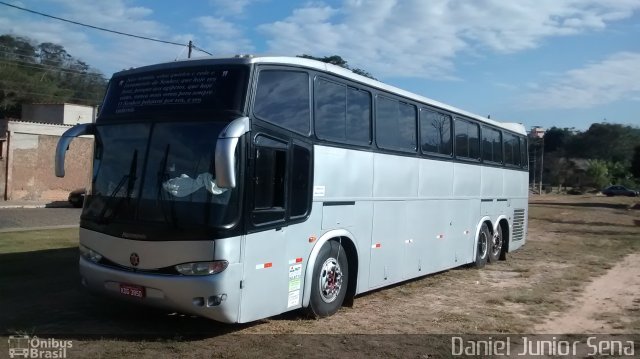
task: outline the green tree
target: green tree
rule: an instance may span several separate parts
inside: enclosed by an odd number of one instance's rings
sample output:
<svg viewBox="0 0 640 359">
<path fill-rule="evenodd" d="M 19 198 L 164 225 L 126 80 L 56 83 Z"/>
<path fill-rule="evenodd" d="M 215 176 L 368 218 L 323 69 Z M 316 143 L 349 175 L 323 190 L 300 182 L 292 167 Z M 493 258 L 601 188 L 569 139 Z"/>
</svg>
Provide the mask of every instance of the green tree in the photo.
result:
<svg viewBox="0 0 640 359">
<path fill-rule="evenodd" d="M 610 178 L 606 161 L 595 159 L 588 161 L 588 167 L 586 173 L 590 180 L 592 185 L 593 185 L 597 188 L 602 188 L 610 183 Z"/>
<path fill-rule="evenodd" d="M 554 151 L 562 150 L 564 151 L 566 148 L 575 137 L 573 131 L 567 128 L 562 129 L 554 126 L 545 132 L 544 137 L 544 147 L 545 153 L 556 152 Z"/>
<path fill-rule="evenodd" d="M 612 183 L 621 183 L 632 177 L 628 169 L 629 166 L 621 162 L 607 162 L 607 167 L 610 178 Z"/>
<path fill-rule="evenodd" d="M 629 162 L 633 154 L 633 149 L 640 141 L 640 129 L 633 127 L 619 124 L 603 123 L 595 123 L 590 126 L 588 130 L 577 135 L 575 139 L 567 149 L 567 153 L 572 157 L 590 158 L 616 162 Z"/>
<path fill-rule="evenodd" d="M 9 35 L 0 35 L 0 117 L 20 118 L 21 112 L 21 106 L 26 103 L 49 102 L 70 102 L 89 105 L 98 105 L 102 99 L 107 82 L 104 76 L 94 69 L 88 64 L 70 55 L 60 44 L 46 43 L 35 45 L 33 41 L 24 37 Z"/>
<path fill-rule="evenodd" d="M 376 79 L 373 75 L 366 71 L 358 68 L 351 68 L 346 60 L 344 60 L 341 56 L 335 55 L 323 57 L 315 57 L 307 54 L 297 55 L 297 57 L 315 60 L 323 62 L 328 63 L 348 69 L 357 74 L 376 80 Z"/>
<path fill-rule="evenodd" d="M 0 59 L 20 61 L 30 63 L 35 63 L 37 58 L 36 48 L 29 39 L 23 37 L 7 35 L 0 35 Z"/>
</svg>

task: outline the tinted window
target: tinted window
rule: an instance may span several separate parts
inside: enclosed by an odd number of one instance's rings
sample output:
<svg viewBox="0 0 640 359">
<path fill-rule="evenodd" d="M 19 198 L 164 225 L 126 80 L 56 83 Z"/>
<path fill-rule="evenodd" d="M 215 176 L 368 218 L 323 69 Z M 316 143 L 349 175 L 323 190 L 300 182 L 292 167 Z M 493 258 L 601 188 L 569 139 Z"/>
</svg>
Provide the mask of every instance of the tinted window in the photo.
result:
<svg viewBox="0 0 640 359">
<path fill-rule="evenodd" d="M 450 116 L 426 109 L 421 109 L 420 113 L 421 129 L 421 141 L 422 151 L 427 152 L 448 155 L 452 155 L 451 128 L 451 118 Z"/>
<path fill-rule="evenodd" d="M 323 79 L 318 79 L 315 90 L 315 125 L 316 135 L 321 139 L 345 140 L 347 136 L 346 133 L 346 109 L 347 105 L 346 90 L 346 86 L 332 82 L 327 81 Z"/>
<path fill-rule="evenodd" d="M 310 151 L 306 148 L 294 144 L 293 151 L 292 170 L 291 174 L 292 190 L 290 198 L 291 204 L 290 217 L 298 217 L 305 216 L 308 212 L 310 205 L 311 167 L 311 158 Z"/>
<path fill-rule="evenodd" d="M 495 129 L 483 126 L 482 131 L 482 144 L 483 160 L 492 162 L 497 163 L 502 163 L 502 149 L 501 132 Z"/>
<path fill-rule="evenodd" d="M 112 79 L 108 88 L 97 122 L 134 117 L 138 120 L 144 116 L 158 114 L 179 113 L 181 119 L 211 118 L 211 113 L 225 111 L 236 113 L 243 112 L 248 74 L 248 66 L 227 66 L 196 66 L 157 70 L 131 74 L 123 74 Z"/>
<path fill-rule="evenodd" d="M 346 128 L 347 138 L 352 141 L 361 144 L 370 144 L 371 132 L 370 128 L 371 110 L 371 96 L 368 92 L 349 87 L 347 90 L 347 105 Z"/>
<path fill-rule="evenodd" d="M 528 168 L 528 146 L 527 139 L 522 137 L 520 142 L 521 144 L 521 164 L 523 168 Z"/>
<path fill-rule="evenodd" d="M 328 81 L 324 79 L 319 79 L 316 84 L 315 95 L 315 126 L 316 134 L 319 138 L 324 139 L 350 143 L 365 144 L 370 144 L 370 118 L 371 98 L 368 92 L 363 91 L 340 84 Z"/>
<path fill-rule="evenodd" d="M 412 151 L 416 151 L 416 109 L 414 106 L 383 97 L 378 97 L 377 105 L 376 124 L 376 139 L 379 146 L 383 148 L 405 150 Z"/>
<path fill-rule="evenodd" d="M 309 134 L 310 109 L 309 78 L 307 73 L 302 72 L 265 70 L 260 72 L 257 88 L 254 109 L 255 115 L 262 120 L 272 123 L 279 126 L 305 135 Z"/>
<path fill-rule="evenodd" d="M 286 184 L 286 176 L 287 144 L 283 142 L 263 136 L 256 137 L 255 172 L 253 180 L 254 184 L 254 203 L 253 224 L 265 224 L 280 220 L 284 220 L 285 212 L 284 208 Z"/>
<path fill-rule="evenodd" d="M 479 142 L 479 125 L 460 119 L 456 119 L 455 122 L 456 150 L 455 148 L 456 156 L 460 157 L 472 159 L 480 159 Z"/>
<path fill-rule="evenodd" d="M 520 166 L 520 147 L 519 138 L 514 135 L 504 133 L 504 155 L 505 163 L 511 165 Z"/>
</svg>

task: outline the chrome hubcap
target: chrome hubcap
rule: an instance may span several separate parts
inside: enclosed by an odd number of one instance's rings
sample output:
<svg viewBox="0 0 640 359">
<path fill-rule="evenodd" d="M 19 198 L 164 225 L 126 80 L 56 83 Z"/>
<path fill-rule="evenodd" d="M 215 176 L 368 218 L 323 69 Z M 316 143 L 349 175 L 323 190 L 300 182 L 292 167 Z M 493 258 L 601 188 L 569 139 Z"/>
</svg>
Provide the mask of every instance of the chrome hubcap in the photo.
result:
<svg viewBox="0 0 640 359">
<path fill-rule="evenodd" d="M 333 302 L 338 296 L 340 292 L 343 280 L 342 272 L 340 266 L 335 258 L 328 258 L 322 266 L 320 273 L 319 288 L 322 300 L 327 303 Z"/>
<path fill-rule="evenodd" d="M 492 250 L 493 254 L 497 254 L 501 251 L 502 243 L 502 236 L 497 232 L 493 235 L 492 242 Z"/>
</svg>

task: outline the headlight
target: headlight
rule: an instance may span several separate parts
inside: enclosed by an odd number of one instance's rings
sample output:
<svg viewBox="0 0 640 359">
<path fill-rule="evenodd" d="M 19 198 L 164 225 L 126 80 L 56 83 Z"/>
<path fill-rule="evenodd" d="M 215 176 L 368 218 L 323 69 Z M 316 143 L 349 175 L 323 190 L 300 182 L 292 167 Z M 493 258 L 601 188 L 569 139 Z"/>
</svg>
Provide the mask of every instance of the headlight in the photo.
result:
<svg viewBox="0 0 640 359">
<path fill-rule="evenodd" d="M 89 248 L 84 246 L 80 244 L 79 247 L 80 252 L 81 256 L 90 261 L 96 263 L 98 263 L 103 257 L 102 255 Z"/>
<path fill-rule="evenodd" d="M 218 260 L 220 261 L 206 262 L 200 262 L 188 263 L 180 264 L 175 266 L 176 270 L 181 274 L 186 275 L 209 275 L 219 273 L 223 271 L 227 268 L 228 264 L 227 260 Z"/>
</svg>

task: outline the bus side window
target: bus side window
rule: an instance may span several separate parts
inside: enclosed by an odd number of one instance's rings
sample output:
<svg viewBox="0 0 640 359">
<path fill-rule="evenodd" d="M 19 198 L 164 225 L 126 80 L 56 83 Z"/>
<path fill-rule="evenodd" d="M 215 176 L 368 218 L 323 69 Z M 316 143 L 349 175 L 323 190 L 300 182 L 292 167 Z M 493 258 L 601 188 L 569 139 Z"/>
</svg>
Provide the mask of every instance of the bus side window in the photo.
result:
<svg viewBox="0 0 640 359">
<path fill-rule="evenodd" d="M 254 225 L 262 225 L 284 220 L 285 216 L 286 180 L 287 156 L 287 143 L 259 135 L 256 139 L 255 155 L 254 194 L 254 202 L 252 219 Z"/>
<path fill-rule="evenodd" d="M 262 120 L 303 135 L 308 136 L 310 129 L 310 100 L 309 77 L 306 72 L 274 70 L 262 70 L 259 74 L 258 82 L 254 104 L 254 113 L 256 117 Z"/>
<path fill-rule="evenodd" d="M 455 148 L 456 156 L 469 159 L 476 160 L 480 160 L 480 151 L 479 128 L 478 124 L 456 118 L 455 122 L 456 150 Z"/>
<path fill-rule="evenodd" d="M 291 176 L 290 216 L 293 219 L 303 217 L 309 214 L 311 198 L 310 199 L 312 177 L 311 174 L 311 155 L 310 150 L 304 147 L 294 144 L 293 148 L 293 152 Z"/>
<path fill-rule="evenodd" d="M 521 146 L 520 150 L 521 160 L 521 165 L 524 169 L 528 168 L 528 142 L 526 138 L 521 138 Z"/>
<path fill-rule="evenodd" d="M 504 133 L 504 138 L 505 164 L 515 166 L 520 166 L 521 161 L 520 160 L 521 153 L 520 152 L 520 143 L 519 138 L 514 135 Z"/>
<path fill-rule="evenodd" d="M 423 152 L 439 154 L 449 156 L 452 154 L 451 130 L 451 120 L 450 116 L 427 109 L 422 108 L 420 112 L 422 150 Z"/>
</svg>

